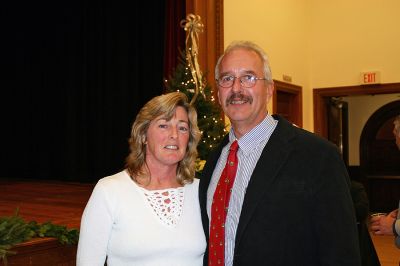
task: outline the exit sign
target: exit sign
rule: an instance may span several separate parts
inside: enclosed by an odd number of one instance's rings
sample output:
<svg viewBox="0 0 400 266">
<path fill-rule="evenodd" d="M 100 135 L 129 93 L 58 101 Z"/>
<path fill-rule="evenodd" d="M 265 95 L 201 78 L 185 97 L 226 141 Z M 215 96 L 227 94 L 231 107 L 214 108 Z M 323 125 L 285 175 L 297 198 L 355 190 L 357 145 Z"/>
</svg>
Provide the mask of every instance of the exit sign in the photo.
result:
<svg viewBox="0 0 400 266">
<path fill-rule="evenodd" d="M 380 83 L 380 73 L 379 71 L 376 71 L 372 72 L 362 72 L 361 74 L 361 78 L 360 83 L 363 84 L 376 84 Z"/>
</svg>

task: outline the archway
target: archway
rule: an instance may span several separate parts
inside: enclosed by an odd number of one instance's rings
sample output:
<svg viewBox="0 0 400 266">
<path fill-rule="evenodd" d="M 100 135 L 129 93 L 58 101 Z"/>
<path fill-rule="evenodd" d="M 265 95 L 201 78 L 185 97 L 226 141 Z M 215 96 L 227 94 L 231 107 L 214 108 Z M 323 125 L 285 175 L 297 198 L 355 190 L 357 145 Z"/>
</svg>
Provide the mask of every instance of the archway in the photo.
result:
<svg viewBox="0 0 400 266">
<path fill-rule="evenodd" d="M 367 180 L 368 186 L 368 192 L 370 200 L 370 209 L 374 211 L 390 211 L 396 208 L 400 194 L 400 152 L 396 146 L 394 137 L 392 132 L 393 128 L 393 121 L 396 116 L 400 114 L 400 101 L 393 101 L 383 106 L 373 113 L 366 123 L 362 131 L 360 139 L 360 166 L 363 177 Z"/>
</svg>

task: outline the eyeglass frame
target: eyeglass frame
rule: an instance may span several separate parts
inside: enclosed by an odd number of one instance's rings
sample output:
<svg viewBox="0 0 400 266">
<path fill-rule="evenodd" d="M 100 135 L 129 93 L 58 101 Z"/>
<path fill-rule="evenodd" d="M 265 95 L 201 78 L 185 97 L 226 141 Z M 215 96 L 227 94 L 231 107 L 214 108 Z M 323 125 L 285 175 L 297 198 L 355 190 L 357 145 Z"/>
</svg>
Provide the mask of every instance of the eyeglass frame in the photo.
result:
<svg viewBox="0 0 400 266">
<path fill-rule="evenodd" d="M 233 87 L 234 83 L 235 83 L 235 79 L 239 79 L 240 85 L 244 87 L 245 88 L 251 88 L 255 86 L 258 79 L 259 80 L 269 80 L 266 78 L 260 78 L 252 74 L 245 74 L 238 77 L 233 75 L 224 75 L 221 77 L 229 77 L 233 78 L 231 82 L 233 83 L 229 86 L 222 86 L 220 83 L 220 78 L 216 79 L 216 83 L 219 84 L 217 85 L 223 88 L 229 88 Z M 254 82 L 251 86 L 245 86 L 244 83 L 246 81 L 242 81 L 242 77 L 243 78 L 247 76 L 250 76 Z"/>
</svg>

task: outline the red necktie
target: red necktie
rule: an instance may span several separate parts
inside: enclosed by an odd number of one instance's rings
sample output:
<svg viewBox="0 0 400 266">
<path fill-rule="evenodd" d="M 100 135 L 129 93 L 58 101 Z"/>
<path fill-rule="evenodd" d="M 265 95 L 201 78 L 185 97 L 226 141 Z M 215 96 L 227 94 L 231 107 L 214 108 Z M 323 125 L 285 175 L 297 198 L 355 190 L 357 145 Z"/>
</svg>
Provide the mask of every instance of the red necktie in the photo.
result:
<svg viewBox="0 0 400 266">
<path fill-rule="evenodd" d="M 211 225 L 210 229 L 209 252 L 209 266 L 220 265 L 224 265 L 225 241 L 225 222 L 229 205 L 229 201 L 236 173 L 238 162 L 237 156 L 238 144 L 236 139 L 232 144 L 229 150 L 229 153 L 225 167 L 218 182 L 213 198 L 211 209 Z"/>
</svg>

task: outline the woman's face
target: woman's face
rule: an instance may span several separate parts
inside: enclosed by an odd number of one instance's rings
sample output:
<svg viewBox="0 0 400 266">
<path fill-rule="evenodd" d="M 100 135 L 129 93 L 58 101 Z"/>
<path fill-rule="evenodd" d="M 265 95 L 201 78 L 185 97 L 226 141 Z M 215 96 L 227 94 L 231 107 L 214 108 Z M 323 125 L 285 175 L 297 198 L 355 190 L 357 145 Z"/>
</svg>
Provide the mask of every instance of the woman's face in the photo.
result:
<svg viewBox="0 0 400 266">
<path fill-rule="evenodd" d="M 149 167 L 176 166 L 184 158 L 189 140 L 190 132 L 188 115 L 186 111 L 183 107 L 177 107 L 174 115 L 168 122 L 163 116 L 159 116 L 150 123 L 146 136 L 146 161 Z"/>
</svg>

